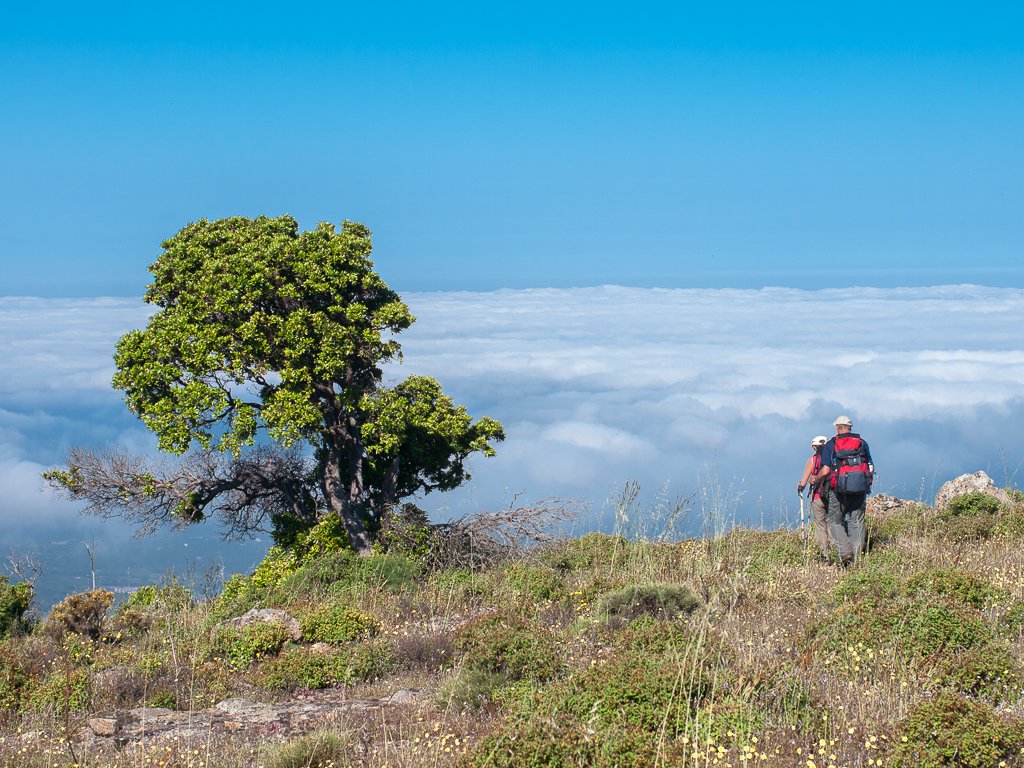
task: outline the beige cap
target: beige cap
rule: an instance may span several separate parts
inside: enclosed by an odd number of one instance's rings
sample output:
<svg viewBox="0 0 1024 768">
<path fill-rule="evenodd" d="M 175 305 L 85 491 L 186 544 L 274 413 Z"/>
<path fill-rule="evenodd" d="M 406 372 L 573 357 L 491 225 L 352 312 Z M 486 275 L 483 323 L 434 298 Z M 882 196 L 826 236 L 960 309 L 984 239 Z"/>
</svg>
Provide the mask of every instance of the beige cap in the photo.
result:
<svg viewBox="0 0 1024 768">
<path fill-rule="evenodd" d="M 821 435 L 814 437 L 811 444 L 813 446 L 811 447 L 823 445 L 827 442 L 827 438 Z"/>
<path fill-rule="evenodd" d="M 841 415 L 833 422 L 834 426 L 843 426 L 852 427 L 852 422 L 847 415 Z"/>
</svg>

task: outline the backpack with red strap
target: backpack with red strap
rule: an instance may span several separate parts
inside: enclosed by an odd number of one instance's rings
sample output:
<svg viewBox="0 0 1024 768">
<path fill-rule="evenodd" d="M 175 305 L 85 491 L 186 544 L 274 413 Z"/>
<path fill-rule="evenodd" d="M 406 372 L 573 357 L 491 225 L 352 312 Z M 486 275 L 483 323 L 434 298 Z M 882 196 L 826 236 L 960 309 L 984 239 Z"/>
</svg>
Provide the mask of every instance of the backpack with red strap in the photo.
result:
<svg viewBox="0 0 1024 768">
<path fill-rule="evenodd" d="M 868 453 L 859 435 L 851 432 L 838 435 L 835 440 L 831 469 L 831 486 L 838 494 L 864 494 L 869 492 L 873 479 L 868 463 Z"/>
</svg>

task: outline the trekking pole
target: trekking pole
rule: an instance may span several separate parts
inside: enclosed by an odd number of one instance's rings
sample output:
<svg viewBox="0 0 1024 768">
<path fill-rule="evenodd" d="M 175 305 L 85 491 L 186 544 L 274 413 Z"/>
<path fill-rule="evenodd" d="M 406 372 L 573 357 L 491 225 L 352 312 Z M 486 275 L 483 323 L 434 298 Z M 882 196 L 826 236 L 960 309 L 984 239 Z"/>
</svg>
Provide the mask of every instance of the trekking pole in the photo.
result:
<svg viewBox="0 0 1024 768">
<path fill-rule="evenodd" d="M 801 530 L 802 542 L 804 550 L 806 550 L 807 538 L 807 531 L 805 521 L 804 498 L 804 494 L 802 490 L 799 492 L 800 498 L 800 508 Z"/>
</svg>

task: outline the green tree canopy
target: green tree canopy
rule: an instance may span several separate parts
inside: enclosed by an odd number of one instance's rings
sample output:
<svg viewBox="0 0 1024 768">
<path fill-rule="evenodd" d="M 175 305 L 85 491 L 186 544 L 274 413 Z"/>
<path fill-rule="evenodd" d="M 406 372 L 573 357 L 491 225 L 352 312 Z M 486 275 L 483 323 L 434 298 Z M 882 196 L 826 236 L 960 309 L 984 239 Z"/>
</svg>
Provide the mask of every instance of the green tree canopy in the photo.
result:
<svg viewBox="0 0 1024 768">
<path fill-rule="evenodd" d="M 126 404 L 158 436 L 160 450 L 178 455 L 193 449 L 206 455 L 206 478 L 191 461 L 189 478 L 154 474 L 152 467 L 128 460 L 110 463 L 122 454 L 71 453 L 66 469 L 47 474 L 50 481 L 91 504 L 90 511 L 147 517 L 172 514 L 184 522 L 201 519 L 207 506 L 228 508 L 237 518 L 249 498 L 271 500 L 262 512 L 306 517 L 337 513 L 355 548 L 365 552 L 371 545 L 367 527 L 388 508 L 410 495 L 454 488 L 470 478 L 464 462 L 472 453 L 494 454 L 492 444 L 505 438 L 501 424 L 490 418 L 474 421 L 429 377 L 412 376 L 393 386 L 384 385 L 381 366 L 402 356 L 394 336 L 415 322 L 408 308 L 372 268 L 370 231 L 359 223 L 325 224 L 303 233 L 291 216 L 198 220 L 164 242 L 145 299 L 160 308 L 144 329 L 125 334 L 116 345 L 114 387 L 124 391 Z M 306 464 L 295 461 L 294 446 L 311 445 L 312 459 Z M 261 434 L 282 448 L 278 451 L 253 451 Z"/>
</svg>

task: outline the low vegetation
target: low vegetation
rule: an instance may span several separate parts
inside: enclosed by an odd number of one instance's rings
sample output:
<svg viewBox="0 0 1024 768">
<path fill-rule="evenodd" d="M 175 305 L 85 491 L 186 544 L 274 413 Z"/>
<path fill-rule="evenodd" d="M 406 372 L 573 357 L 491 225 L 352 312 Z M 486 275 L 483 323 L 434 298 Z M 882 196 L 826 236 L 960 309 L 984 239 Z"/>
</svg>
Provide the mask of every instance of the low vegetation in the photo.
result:
<svg viewBox="0 0 1024 768">
<path fill-rule="evenodd" d="M 428 766 L 804 766 L 1024 766 L 1024 506 L 1017 496 L 1009 508 L 972 495 L 955 499 L 943 513 L 908 507 L 886 518 L 872 517 L 870 551 L 848 571 L 822 561 L 797 531 L 730 530 L 724 536 L 676 541 L 591 533 L 479 562 L 456 556 L 445 565 L 425 528 L 412 535 L 392 527 L 377 554 L 357 557 L 345 544 L 343 530 L 326 522 L 273 551 L 253 575 L 232 579 L 215 600 L 197 601 L 188 586 L 171 577 L 111 608 L 111 593 L 100 590 L 71 596 L 34 624 L 28 617 L 28 589 L 0 581 L 0 761 L 11 766 L 235 766 L 248 768 Z M 243 723 L 234 729 L 134 739 L 87 738 L 89 718 L 110 718 L 139 707 L 198 712 L 231 698 L 263 703 L 367 702 L 304 721 Z M 241 626 L 226 623 L 252 609 L 278 608 L 294 619 Z M 385 705 L 399 691 L 407 698 Z"/>
</svg>

